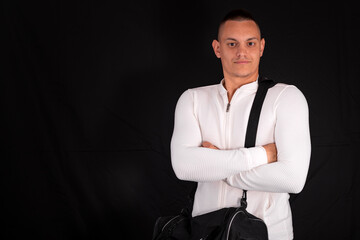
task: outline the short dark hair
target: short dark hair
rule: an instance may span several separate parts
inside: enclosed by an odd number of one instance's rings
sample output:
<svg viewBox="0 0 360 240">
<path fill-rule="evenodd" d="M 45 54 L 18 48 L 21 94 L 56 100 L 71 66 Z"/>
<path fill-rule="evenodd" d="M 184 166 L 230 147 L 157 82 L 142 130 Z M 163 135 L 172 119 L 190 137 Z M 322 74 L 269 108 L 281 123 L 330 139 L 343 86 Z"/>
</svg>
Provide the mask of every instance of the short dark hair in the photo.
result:
<svg viewBox="0 0 360 240">
<path fill-rule="evenodd" d="M 218 34 L 219 36 L 219 31 L 221 26 L 227 21 L 229 20 L 242 21 L 250 20 L 255 22 L 260 32 L 260 36 L 261 36 L 261 32 L 260 27 L 257 20 L 255 19 L 251 13 L 246 10 L 242 9 L 235 9 L 226 14 L 225 16 L 220 23 L 218 29 Z"/>
</svg>

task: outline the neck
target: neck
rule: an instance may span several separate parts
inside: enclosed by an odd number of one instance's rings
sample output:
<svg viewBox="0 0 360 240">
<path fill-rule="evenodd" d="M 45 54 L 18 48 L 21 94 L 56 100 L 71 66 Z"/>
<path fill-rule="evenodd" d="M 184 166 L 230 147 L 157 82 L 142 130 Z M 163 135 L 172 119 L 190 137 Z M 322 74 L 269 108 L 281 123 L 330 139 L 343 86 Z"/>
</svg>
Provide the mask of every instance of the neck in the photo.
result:
<svg viewBox="0 0 360 240">
<path fill-rule="evenodd" d="M 224 86 L 228 93 L 228 97 L 229 101 L 230 102 L 236 90 L 242 86 L 252 82 L 256 81 L 258 77 L 258 73 L 255 74 L 250 76 L 242 77 L 233 77 L 225 76 L 224 79 Z"/>
</svg>

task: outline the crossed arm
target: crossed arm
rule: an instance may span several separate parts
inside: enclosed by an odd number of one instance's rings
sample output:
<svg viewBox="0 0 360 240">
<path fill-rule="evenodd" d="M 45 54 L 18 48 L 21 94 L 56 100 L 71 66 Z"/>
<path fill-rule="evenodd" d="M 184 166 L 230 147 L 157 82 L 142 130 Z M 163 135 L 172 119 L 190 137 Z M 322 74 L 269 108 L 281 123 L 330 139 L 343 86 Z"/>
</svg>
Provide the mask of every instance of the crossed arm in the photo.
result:
<svg viewBox="0 0 360 240">
<path fill-rule="evenodd" d="M 200 129 L 192 108 L 192 98 L 190 92 L 185 92 L 179 99 L 175 115 L 175 124 L 171 147 L 172 162 L 175 173 L 180 179 L 192 181 L 215 181 L 224 180 L 231 186 L 243 189 L 258 191 L 297 193 L 301 191 L 305 183 L 310 157 L 310 137 L 308 121 L 308 109 L 306 101 L 304 97 L 300 91 L 294 87 L 290 87 L 283 95 L 284 100 L 276 107 L 275 144 L 269 144 L 261 147 L 247 148 L 241 148 L 233 150 L 222 150 L 218 149 L 211 143 L 202 141 Z"/>
<path fill-rule="evenodd" d="M 198 121 L 194 113 L 194 104 L 192 91 L 188 90 L 182 94 L 178 101 L 175 112 L 174 130 L 171 142 L 171 159 L 173 168 L 176 175 L 179 179 L 190 181 L 202 182 L 219 181 L 243 171 L 247 171 L 257 166 L 267 163 L 266 150 L 262 147 L 242 148 L 227 150 L 219 150 L 211 148 L 202 147 L 202 136 Z"/>
<path fill-rule="evenodd" d="M 263 148 L 265 149 L 267 157 L 267 163 L 272 163 L 277 161 L 277 154 L 276 145 L 273 143 L 269 143 L 271 144 L 264 145 Z M 220 149 L 211 143 L 207 141 L 203 141 L 201 145 L 201 147 L 203 147 L 213 149 L 220 150 Z"/>
</svg>

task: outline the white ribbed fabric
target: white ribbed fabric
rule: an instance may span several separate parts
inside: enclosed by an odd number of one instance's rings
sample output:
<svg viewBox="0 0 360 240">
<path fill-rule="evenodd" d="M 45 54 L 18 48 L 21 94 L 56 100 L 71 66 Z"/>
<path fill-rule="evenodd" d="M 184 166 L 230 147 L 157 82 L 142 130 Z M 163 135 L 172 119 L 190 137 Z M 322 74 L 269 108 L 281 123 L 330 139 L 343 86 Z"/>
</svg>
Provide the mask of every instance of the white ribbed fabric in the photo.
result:
<svg viewBox="0 0 360 240">
<path fill-rule="evenodd" d="M 244 148 L 245 134 L 248 119 L 251 107 L 258 85 L 257 81 L 243 86 L 237 90 L 232 98 L 228 111 L 226 111 L 228 103 L 227 91 L 223 86 L 223 81 L 219 84 L 191 89 L 184 92 L 179 99 L 176 108 L 174 130 L 171 142 L 171 154 L 173 169 L 179 179 L 198 182 L 193 211 L 193 216 L 202 214 L 226 207 L 238 206 L 242 193 L 242 189 L 248 189 L 248 211 L 264 220 L 268 227 L 269 239 L 293 239 L 291 212 L 288 200 L 288 193 L 297 193 L 301 191 L 305 183 L 309 164 L 311 151 L 307 102 L 303 95 L 294 85 L 278 84 L 269 90 L 264 102 L 259 122 L 256 144 L 254 148 Z M 275 141 L 278 152 L 278 162 L 267 165 L 266 152 L 262 146 Z M 209 141 L 221 150 L 216 150 L 201 147 L 202 141 Z"/>
</svg>

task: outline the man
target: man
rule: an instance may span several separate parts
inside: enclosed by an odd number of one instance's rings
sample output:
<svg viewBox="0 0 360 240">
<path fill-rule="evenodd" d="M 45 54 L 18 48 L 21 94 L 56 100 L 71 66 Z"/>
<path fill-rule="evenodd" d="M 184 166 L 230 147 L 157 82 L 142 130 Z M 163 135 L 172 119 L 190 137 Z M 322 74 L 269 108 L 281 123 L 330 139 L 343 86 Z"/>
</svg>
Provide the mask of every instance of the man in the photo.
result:
<svg viewBox="0 0 360 240">
<path fill-rule="evenodd" d="M 192 215 L 195 216 L 227 207 L 239 206 L 239 201 L 242 195 L 242 189 L 248 190 L 248 211 L 258 217 L 263 219 L 268 227 L 269 239 L 293 239 L 292 219 L 288 193 L 299 193 L 304 186 L 309 165 L 311 148 L 308 118 L 308 108 L 306 100 L 303 95 L 295 86 L 283 84 L 277 84 L 269 90 L 264 102 L 259 122 L 256 143 L 256 147 L 244 149 L 245 133 L 252 103 L 258 86 L 259 68 L 259 63 L 265 47 L 265 40 L 261 37 L 260 28 L 252 16 L 243 10 L 236 10 L 229 13 L 220 24 L 218 34 L 218 40 L 214 40 L 212 44 L 216 56 L 221 60 L 224 78 L 219 84 L 185 90 L 179 99 L 176 107 L 174 130 L 171 142 L 171 154 L 173 169 L 179 179 L 198 182 L 198 186 L 195 196 Z"/>
</svg>

